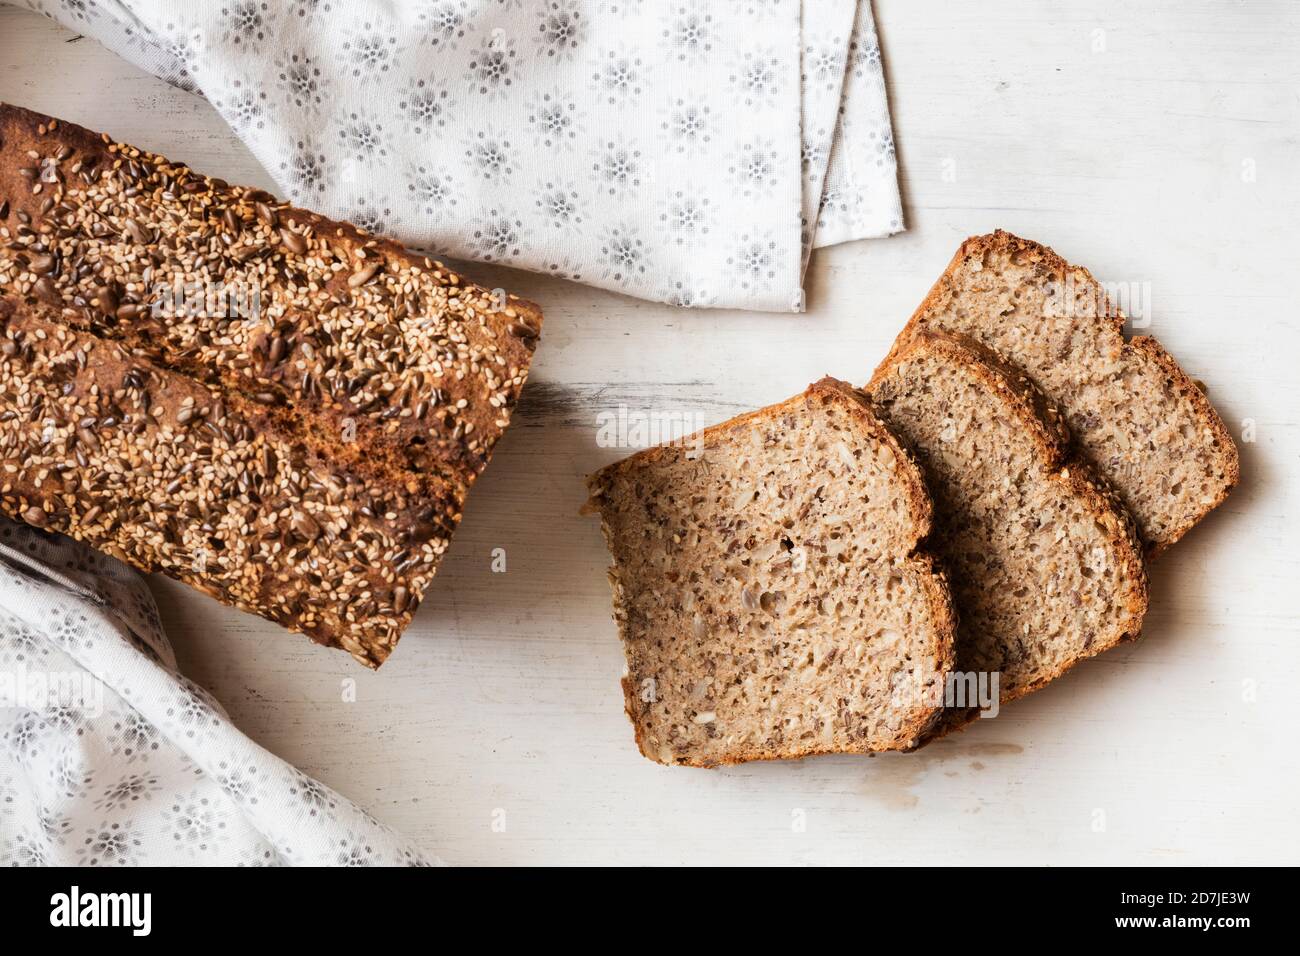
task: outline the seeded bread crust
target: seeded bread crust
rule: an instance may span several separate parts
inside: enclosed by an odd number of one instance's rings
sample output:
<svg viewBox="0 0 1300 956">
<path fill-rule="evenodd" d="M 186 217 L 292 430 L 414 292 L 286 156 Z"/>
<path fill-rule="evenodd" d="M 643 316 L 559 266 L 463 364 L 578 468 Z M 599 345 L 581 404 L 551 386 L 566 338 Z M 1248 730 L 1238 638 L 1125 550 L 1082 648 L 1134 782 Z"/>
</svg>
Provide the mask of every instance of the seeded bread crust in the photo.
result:
<svg viewBox="0 0 1300 956">
<path fill-rule="evenodd" d="M 64 533 L 144 570 L 162 572 L 213 597 L 345 649 L 370 667 L 379 665 L 408 623 L 435 571 L 452 528 L 420 500 L 411 499 L 397 511 L 378 515 L 366 503 L 386 492 L 286 435 L 266 408 L 238 393 L 225 393 L 132 356 L 122 345 L 67 328 L 41 305 L 16 310 L 14 302 L 0 298 L 0 510 L 37 528 Z"/>
<path fill-rule="evenodd" d="M 1240 479 L 1239 457 L 1229 431 L 1201 389 L 1152 336 L 1138 336 L 1124 340 L 1125 314 L 1114 306 L 1088 270 L 1067 262 L 1049 247 L 1000 231 L 967 239 L 905 327 L 881 367 L 889 365 L 915 332 L 946 330 L 963 334 L 997 350 L 1008 362 L 1025 371 L 1037 389 L 1060 408 L 1070 426 L 1077 451 L 1117 493 L 1137 523 L 1147 553 L 1153 557 L 1174 543 L 1224 500 Z M 991 291 L 981 303 L 962 297 L 958 282 L 982 261 L 999 256 L 1033 270 L 1037 287 L 1051 282 L 1076 291 L 1081 308 L 1077 319 L 1081 336 L 1073 345 L 1086 341 L 1098 360 L 1064 368 L 1051 356 L 1039 354 L 1019 343 L 1007 344 L 1005 319 L 980 320 L 979 307 L 999 309 L 1004 316 L 1019 308 L 1019 291 L 1007 301 L 996 301 Z M 1178 439 L 1184 458 L 1200 456 L 1210 463 L 1205 492 L 1193 499 L 1191 489 L 1182 490 L 1183 500 L 1172 490 L 1155 501 L 1145 500 L 1149 490 L 1160 486 L 1162 468 L 1151 454 L 1143 460 L 1141 450 L 1149 440 L 1166 449 L 1170 441 L 1154 436 L 1154 430 L 1184 424 L 1193 434 Z M 1125 426 L 1122 456 L 1132 468 L 1121 470 L 1116 450 L 1093 437 L 1093 429 L 1108 417 L 1098 395 L 1120 405 L 1144 401 L 1140 386 L 1172 393 L 1174 409 L 1166 414 L 1153 412 Z M 1073 393 L 1060 383 L 1067 380 L 1075 384 L 1095 382 L 1099 365 L 1115 371 L 1115 383 L 1097 382 L 1097 391 Z M 1133 376 L 1140 384 L 1119 380 L 1124 371 Z M 1027 318 L 1045 323 L 1048 317 L 1034 315 Z"/>
<path fill-rule="evenodd" d="M 377 453 L 410 470 L 465 481 L 482 472 L 523 386 L 542 325 L 539 307 L 512 295 L 474 285 L 441 263 L 357 228 L 290 205 L 256 188 L 235 186 L 84 128 L 7 104 L 0 106 L 0 230 L 0 293 L 44 302 L 62 311 L 65 323 L 119 341 L 163 365 L 265 396 L 331 436 L 354 429 L 371 458 Z M 196 279 L 260 291 L 262 322 L 231 322 L 227 315 L 152 314 L 154 288 Z M 32 272 L 33 247 L 43 241 L 52 246 L 50 271 Z M 43 168 L 58 178 L 53 184 L 39 181 Z"/>
<path fill-rule="evenodd" d="M 918 745 L 942 717 L 941 699 L 918 701 L 909 698 L 896 715 L 898 730 L 885 745 L 862 740 L 828 745 L 824 741 L 785 740 L 775 747 L 750 743 L 720 753 L 686 745 L 667 745 L 648 705 L 638 697 L 639 682 L 659 664 L 642 647 L 647 641 L 664 639 L 665 620 L 650 620 L 641 594 L 653 585 L 637 579 L 630 567 L 643 551 L 637 528 L 624 528 L 618 502 L 639 487 L 650 487 L 658 476 L 681 462 L 689 446 L 708 450 L 737 436 L 748 436 L 759 428 L 790 421 L 796 429 L 819 403 L 831 403 L 848 414 L 865 439 L 886 448 L 894 465 L 894 476 L 906 510 L 909 533 L 897 546 L 898 553 L 879 556 L 920 585 L 930 629 L 916 655 L 931 662 L 940 682 L 952 663 L 956 618 L 945 577 L 928 554 L 916 549 L 931 528 L 932 508 L 921 474 L 910 454 L 876 418 L 862 393 L 844 383 L 826 377 L 795 398 L 718 424 L 681 443 L 650 448 L 611 465 L 588 478 L 590 498 L 585 511 L 602 515 L 602 530 L 614 561 L 609 571 L 616 619 L 629 663 L 622 681 L 626 712 L 634 728 L 638 748 L 649 760 L 676 765 L 712 767 L 754 760 L 786 759 L 838 752 L 868 752 L 890 749 L 908 750 Z M 697 485 L 670 485 L 663 511 L 670 513 L 682 499 L 711 493 L 707 476 Z M 729 608 L 731 599 L 723 586 L 709 598 L 721 610 Z M 727 714 L 727 721 L 744 720 L 745 714 Z M 794 526 L 789 533 L 795 538 L 805 530 Z M 844 635 L 843 644 L 851 644 L 851 635 Z M 666 643 L 686 638 L 672 635 Z M 689 553 L 678 559 L 689 562 Z"/>
<path fill-rule="evenodd" d="M 1131 623 L 1098 636 L 1081 651 L 1032 679 L 1001 690 L 1000 703 L 1007 703 L 1038 690 L 1065 673 L 1081 661 L 1137 637 L 1149 602 L 1146 570 L 1136 526 L 1116 495 L 1073 454 L 1063 415 L 1037 390 L 1027 376 L 986 347 L 963 335 L 915 329 L 906 341 L 898 344 L 864 389 L 879 414 L 908 442 L 906 424 L 891 418 L 890 406 L 910 363 L 926 356 L 960 369 L 983 384 L 990 404 L 985 418 L 1010 418 L 1035 451 L 1046 480 L 1060 488 L 1088 514 L 1103 533 L 1117 566 L 1118 591 L 1109 597 L 1125 611 L 1118 619 Z M 988 582 L 965 579 L 954 570 L 954 555 L 948 553 L 943 514 L 938 513 L 931 545 L 954 578 L 954 596 L 963 622 L 973 619 L 961 596 L 985 593 Z M 978 716 L 978 709 L 950 707 L 927 741 L 963 727 Z M 956 670 L 961 671 L 970 663 L 963 651 L 973 639 L 963 624 L 958 629 Z M 944 499 L 940 478 L 927 469 L 927 479 L 938 500 Z M 920 458 L 925 469 L 929 455 L 922 450 Z"/>
<path fill-rule="evenodd" d="M 0 283 L 10 360 L 0 385 L 11 398 L 49 385 L 37 376 L 51 372 L 27 350 L 38 336 L 72 335 L 70 350 L 121 372 L 119 353 L 138 365 L 135 378 L 168 384 L 123 389 L 122 381 L 83 383 L 99 394 L 45 395 L 41 408 L 59 428 L 76 425 L 51 446 L 10 425 L 2 462 L 11 476 L 33 453 L 51 473 L 83 472 L 75 436 L 120 429 L 132 453 L 146 454 L 159 429 L 195 431 L 230 442 L 230 458 L 239 461 L 264 436 L 304 467 L 279 470 L 276 488 L 249 467 L 217 469 L 229 488 L 198 511 L 162 484 L 141 499 L 99 505 L 109 516 L 122 512 L 112 535 L 81 527 L 93 487 L 57 500 L 43 482 L 20 489 L 12 479 L 0 494 L 0 507 L 16 517 L 46 511 L 43 525 L 100 544 L 139 567 L 163 571 L 378 667 L 388 655 L 419 601 L 461 515 L 469 487 L 486 465 L 525 381 L 543 319 L 536 305 L 474 285 L 439 263 L 349 225 L 296 208 L 256 189 L 234 186 L 92 131 L 10 105 L 0 105 Z M 306 581 L 316 590 L 231 588 L 232 578 L 190 573 L 194 530 L 239 502 L 268 544 L 244 557 L 289 582 Z M 323 531 L 305 551 L 289 522 L 306 508 L 313 480 L 325 483 L 329 508 L 347 500 L 356 518 Z M 136 411 L 125 429 L 122 402 L 198 388 L 189 411 L 162 400 Z M 145 534 L 138 509 L 145 504 L 173 510 L 170 518 Z M 350 555 L 350 576 L 328 580 L 329 547 Z M 254 306 L 231 312 L 220 297 L 233 293 Z M 260 575 L 241 567 L 227 570 L 249 580 Z M 186 289 L 202 290 L 196 308 Z M 204 447 L 180 448 L 203 459 Z"/>
</svg>

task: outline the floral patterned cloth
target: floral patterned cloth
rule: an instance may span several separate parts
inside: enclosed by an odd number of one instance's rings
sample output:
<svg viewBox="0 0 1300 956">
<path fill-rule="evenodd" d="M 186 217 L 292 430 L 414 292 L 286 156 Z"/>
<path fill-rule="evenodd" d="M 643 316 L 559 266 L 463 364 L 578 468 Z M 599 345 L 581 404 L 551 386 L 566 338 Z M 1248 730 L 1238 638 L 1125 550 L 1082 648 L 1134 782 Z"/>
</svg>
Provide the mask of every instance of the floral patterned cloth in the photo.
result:
<svg viewBox="0 0 1300 956">
<path fill-rule="evenodd" d="M 196 0 L 23 0 L 31 7 L 87 35 L 172 84 L 203 93 L 295 202 L 444 256 L 514 265 L 642 297 L 685 306 L 803 310 L 802 279 L 811 248 L 858 238 L 886 236 L 903 228 L 885 86 L 870 0 Z"/>
<path fill-rule="evenodd" d="M 239 732 L 209 694 L 177 673 L 151 594 L 141 577 L 117 561 L 62 536 L 48 535 L 0 517 L 0 865 L 392 865 L 428 863 L 420 851 L 338 794 L 270 754 Z"/>
</svg>

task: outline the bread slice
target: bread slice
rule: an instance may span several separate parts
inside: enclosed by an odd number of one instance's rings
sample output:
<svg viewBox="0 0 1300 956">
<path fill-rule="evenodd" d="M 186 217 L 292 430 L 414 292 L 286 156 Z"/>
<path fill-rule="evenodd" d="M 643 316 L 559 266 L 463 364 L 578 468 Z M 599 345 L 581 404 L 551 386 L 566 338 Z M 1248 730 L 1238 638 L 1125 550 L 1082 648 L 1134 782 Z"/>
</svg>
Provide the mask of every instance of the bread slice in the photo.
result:
<svg viewBox="0 0 1300 956">
<path fill-rule="evenodd" d="M 1028 374 L 1032 381 L 1063 413 L 1082 457 L 1112 486 L 1136 521 L 1141 538 L 1153 554 L 1173 544 L 1226 497 L 1239 479 L 1239 456 L 1227 429 L 1203 393 L 1153 337 L 1141 336 L 1126 341 L 1123 335 L 1124 316 L 1086 269 L 1071 265 L 1046 246 L 1000 231 L 967 239 L 899 337 L 896 352 L 918 330 L 946 330 L 965 334 L 988 346 Z"/>
<path fill-rule="evenodd" d="M 929 556 L 915 550 L 931 526 L 931 504 L 915 462 L 873 415 L 861 394 L 842 382 L 825 378 L 795 398 L 707 429 L 683 443 L 651 448 L 590 476 L 591 508 L 599 511 L 614 563 L 609 574 L 627 665 L 622 685 L 641 753 L 663 764 L 706 766 L 836 752 L 869 752 L 913 747 L 941 713 L 943 681 L 951 662 L 955 622 L 947 586 Z"/>
<path fill-rule="evenodd" d="M 917 454 L 935 505 L 935 529 L 929 544 L 948 572 L 959 618 L 955 671 L 959 676 L 999 674 L 999 700 L 1004 703 L 1040 688 L 1082 660 L 1138 635 L 1147 604 L 1146 575 L 1134 528 L 1118 503 L 1081 463 L 1067 457 L 1068 434 L 1057 411 L 1020 375 L 975 343 L 945 334 L 919 332 L 879 370 L 866 389 L 877 415 Z M 945 715 L 945 727 L 958 726 L 975 715 L 968 706 Z"/>
</svg>

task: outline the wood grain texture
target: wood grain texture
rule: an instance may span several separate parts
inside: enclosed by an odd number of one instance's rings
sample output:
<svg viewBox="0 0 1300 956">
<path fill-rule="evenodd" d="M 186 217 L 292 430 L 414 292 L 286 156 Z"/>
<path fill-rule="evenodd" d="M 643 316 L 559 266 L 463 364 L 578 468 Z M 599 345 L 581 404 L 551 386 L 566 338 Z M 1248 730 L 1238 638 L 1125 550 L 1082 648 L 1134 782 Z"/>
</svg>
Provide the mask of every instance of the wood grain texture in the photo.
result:
<svg viewBox="0 0 1300 956">
<path fill-rule="evenodd" d="M 1294 373 L 1300 318 L 1294 278 L 1300 245 L 1300 13 L 1288 0 L 1181 0 L 955 4 L 932 0 L 876 0 L 911 230 L 899 237 L 818 251 L 812 260 L 808 314 L 687 313 L 533 276 L 474 266 L 469 274 L 540 302 L 548 324 L 517 419 L 473 494 L 457 539 L 419 616 L 378 675 L 164 580 L 152 582 L 185 672 L 213 691 L 248 734 L 414 837 L 451 863 L 1295 863 L 1300 856 L 1300 824 L 1292 809 L 1300 775 L 1290 699 L 1300 674 L 1300 618 L 1292 595 L 1300 569 L 1300 389 Z M 636 754 L 617 684 L 622 665 L 604 574 L 607 558 L 595 520 L 579 517 L 584 475 L 626 452 L 597 446 L 597 412 L 617 409 L 718 420 L 789 396 L 824 374 L 863 382 L 964 237 L 999 227 L 1046 242 L 1105 281 L 1151 283 L 1152 333 L 1199 379 L 1239 440 L 1249 418 L 1256 440 L 1241 442 L 1243 482 L 1225 504 L 1154 566 L 1145 638 L 1086 663 L 1053 687 L 915 755 L 820 759 L 707 772 L 657 767 Z M 102 129 L 230 180 L 271 187 L 269 178 L 208 106 L 26 12 L 0 7 L 0 98 Z M 492 573 L 492 549 L 505 548 L 507 572 Z M 357 702 L 342 703 L 343 681 L 355 681 Z"/>
</svg>

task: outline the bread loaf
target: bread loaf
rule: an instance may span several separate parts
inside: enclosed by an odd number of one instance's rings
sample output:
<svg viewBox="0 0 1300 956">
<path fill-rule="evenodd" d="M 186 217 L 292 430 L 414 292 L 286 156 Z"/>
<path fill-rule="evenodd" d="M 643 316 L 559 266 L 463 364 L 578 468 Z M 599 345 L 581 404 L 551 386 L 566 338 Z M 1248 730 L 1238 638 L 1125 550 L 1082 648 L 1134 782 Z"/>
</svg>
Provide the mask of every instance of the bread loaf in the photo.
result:
<svg viewBox="0 0 1300 956">
<path fill-rule="evenodd" d="M 70 124 L 6 105 L 0 107 L 0 346 L 0 508 L 12 516 L 80 538 L 146 570 L 159 570 L 377 666 L 387 656 L 420 601 L 462 512 L 466 494 L 505 428 L 526 377 L 542 320 L 535 305 L 473 285 L 434 260 L 252 190 L 202 176 L 179 164 Z"/>
<path fill-rule="evenodd" d="M 918 543 L 930 529 L 931 505 L 916 465 L 853 388 L 827 378 L 788 401 L 710 428 L 691 440 L 640 452 L 591 476 L 588 487 L 614 561 L 610 574 L 617 620 L 626 656 L 625 703 L 642 754 L 659 763 L 704 766 L 835 752 L 867 752 L 914 747 L 941 712 L 944 676 L 951 662 L 955 623 L 946 584 Z"/>
</svg>

